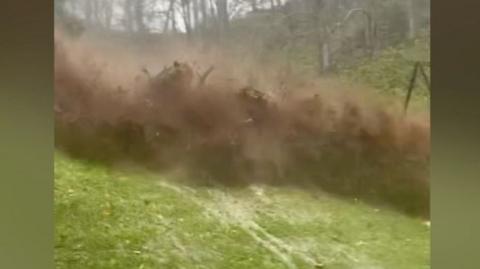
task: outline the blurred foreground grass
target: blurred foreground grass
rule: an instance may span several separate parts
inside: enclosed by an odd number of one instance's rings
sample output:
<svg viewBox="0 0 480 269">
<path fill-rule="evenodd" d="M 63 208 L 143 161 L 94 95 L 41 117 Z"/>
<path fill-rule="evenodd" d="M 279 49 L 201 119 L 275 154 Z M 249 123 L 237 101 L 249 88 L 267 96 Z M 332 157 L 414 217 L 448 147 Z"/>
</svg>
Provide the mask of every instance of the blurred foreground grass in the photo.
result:
<svg viewBox="0 0 480 269">
<path fill-rule="evenodd" d="M 393 269 L 430 268 L 430 230 L 422 222 L 386 209 L 373 208 L 358 201 L 342 200 L 323 193 L 312 194 L 304 190 L 259 186 L 241 189 L 227 189 L 220 187 L 191 187 L 173 182 L 171 178 L 145 172 L 122 172 L 88 162 L 71 159 L 57 152 L 55 158 L 55 260 L 57 269 L 158 268 L 337 268 L 384 268 Z"/>
</svg>

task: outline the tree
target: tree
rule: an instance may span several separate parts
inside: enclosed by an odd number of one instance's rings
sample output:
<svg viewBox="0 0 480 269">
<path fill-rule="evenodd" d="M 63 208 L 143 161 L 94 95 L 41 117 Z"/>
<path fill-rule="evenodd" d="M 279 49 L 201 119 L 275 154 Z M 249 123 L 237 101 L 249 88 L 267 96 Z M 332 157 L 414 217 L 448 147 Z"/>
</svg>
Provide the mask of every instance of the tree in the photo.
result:
<svg viewBox="0 0 480 269">
<path fill-rule="evenodd" d="M 208 14 L 207 10 L 208 10 L 207 4 L 207 0 L 200 0 L 200 6 L 202 17 L 202 23 L 206 26 L 208 19 Z"/>
<path fill-rule="evenodd" d="M 188 39 L 191 40 L 192 31 L 191 12 L 190 6 L 191 0 L 181 0 L 182 15 L 184 22 L 185 27 L 187 34 Z"/>
<path fill-rule="evenodd" d="M 123 22 L 125 29 L 126 27 L 127 32 L 132 33 L 134 30 L 134 24 L 133 19 L 134 21 L 133 8 L 133 1 L 131 0 L 124 0 L 123 9 L 124 16 L 123 18 Z"/>
<path fill-rule="evenodd" d="M 176 32 L 177 30 L 176 26 L 175 11 L 175 0 L 169 0 L 169 7 L 166 14 L 166 20 L 164 26 L 163 32 L 166 33 L 168 30 L 169 25 L 171 24 L 172 27 L 171 28 L 173 32 Z"/>
<path fill-rule="evenodd" d="M 216 0 L 217 15 L 218 19 L 219 32 L 220 36 L 224 36 L 228 30 L 229 26 L 228 2 L 228 0 Z"/>
<path fill-rule="evenodd" d="M 103 13 L 104 22 L 104 26 L 108 29 L 110 29 L 112 24 L 113 14 L 114 1 L 112 0 L 103 0 L 102 2 L 101 0 Z"/>
<path fill-rule="evenodd" d="M 192 6 L 193 18 L 192 25 L 193 27 L 197 27 L 199 24 L 199 17 L 200 10 L 198 0 L 192 0 Z"/>
<path fill-rule="evenodd" d="M 144 11 L 145 1 L 143 0 L 135 0 L 134 9 L 134 15 L 136 27 L 137 32 L 143 33 L 147 32 L 147 28 L 144 22 Z"/>
<path fill-rule="evenodd" d="M 61 18 L 65 16 L 66 14 L 66 7 L 65 9 L 66 4 L 66 0 L 55 0 L 54 3 L 54 14 L 59 18 Z"/>
<path fill-rule="evenodd" d="M 257 11 L 258 7 L 257 9 L 257 0 L 249 0 L 251 5 L 251 10 L 253 11 Z"/>
<path fill-rule="evenodd" d="M 416 34 L 415 16 L 414 7 L 414 0 L 406 0 L 406 6 L 407 12 L 406 12 L 408 20 L 408 38 L 410 39 L 414 39 Z"/>
</svg>

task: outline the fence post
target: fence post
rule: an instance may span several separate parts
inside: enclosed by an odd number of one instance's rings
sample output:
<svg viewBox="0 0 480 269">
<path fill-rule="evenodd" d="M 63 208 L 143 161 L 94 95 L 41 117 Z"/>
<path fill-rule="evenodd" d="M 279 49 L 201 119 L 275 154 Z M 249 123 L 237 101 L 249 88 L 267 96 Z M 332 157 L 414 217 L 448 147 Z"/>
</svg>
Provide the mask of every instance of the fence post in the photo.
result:
<svg viewBox="0 0 480 269">
<path fill-rule="evenodd" d="M 431 93 L 431 87 L 430 80 L 427 75 L 423 66 L 424 65 L 420 65 L 420 71 L 428 88 L 430 95 Z"/>
<path fill-rule="evenodd" d="M 419 62 L 416 62 L 414 66 L 413 72 L 410 81 L 409 86 L 407 91 L 407 95 L 404 104 L 404 115 L 406 114 L 409 103 L 411 96 L 411 94 L 415 85 L 417 73 L 418 73 L 418 69 L 420 64 Z"/>
</svg>

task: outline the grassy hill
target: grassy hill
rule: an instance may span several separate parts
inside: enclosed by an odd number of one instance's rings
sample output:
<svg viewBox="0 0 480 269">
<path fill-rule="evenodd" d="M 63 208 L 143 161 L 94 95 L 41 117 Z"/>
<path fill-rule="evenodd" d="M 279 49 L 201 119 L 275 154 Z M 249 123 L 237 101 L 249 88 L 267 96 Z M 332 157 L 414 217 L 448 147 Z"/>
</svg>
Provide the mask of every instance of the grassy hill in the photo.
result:
<svg viewBox="0 0 480 269">
<path fill-rule="evenodd" d="M 421 36 L 414 40 L 405 42 L 397 46 L 388 48 L 382 51 L 375 59 L 371 60 L 366 59 L 355 66 L 345 67 L 341 70 L 340 75 L 346 79 L 351 81 L 369 86 L 374 89 L 380 95 L 393 97 L 403 102 L 405 98 L 413 72 L 415 61 L 421 61 L 426 74 L 430 79 L 430 40 L 429 36 Z M 416 83 L 412 93 L 411 105 L 413 109 L 424 111 L 428 111 L 430 106 L 430 93 L 423 77 L 417 73 Z"/>
<path fill-rule="evenodd" d="M 355 200 L 339 199 L 328 194 L 289 188 L 256 186 L 250 188 L 230 189 L 219 187 L 191 187 L 175 182 L 175 178 L 140 171 L 124 172 L 89 162 L 74 160 L 57 152 L 55 159 L 55 260 L 57 269 L 159 268 L 361 268 L 409 269 L 414 268 L 430 268 L 430 230 L 422 221 L 405 216 L 386 208 L 374 208 Z"/>
</svg>

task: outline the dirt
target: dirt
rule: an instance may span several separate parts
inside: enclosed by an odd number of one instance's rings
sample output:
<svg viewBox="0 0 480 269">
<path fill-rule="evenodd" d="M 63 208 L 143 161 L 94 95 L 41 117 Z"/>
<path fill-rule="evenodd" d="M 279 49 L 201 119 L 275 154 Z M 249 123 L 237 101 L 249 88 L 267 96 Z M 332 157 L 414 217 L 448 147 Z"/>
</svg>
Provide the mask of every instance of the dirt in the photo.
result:
<svg viewBox="0 0 480 269">
<path fill-rule="evenodd" d="M 429 180 L 430 130 L 429 123 L 419 118 L 402 116 L 381 103 L 363 101 L 358 95 L 333 93 L 329 91 L 316 91 L 315 85 L 291 83 L 289 95 L 271 94 L 271 89 L 264 89 L 241 82 L 246 79 L 221 76 L 232 66 L 217 66 L 209 77 L 203 79 L 188 62 L 174 62 L 166 65 L 165 70 L 154 75 L 148 71 L 143 73 L 134 56 L 114 58 L 76 41 L 71 42 L 56 31 L 55 50 L 55 98 L 56 146 L 76 156 L 113 163 L 128 160 L 156 169 L 165 170 L 182 168 L 201 184 L 213 181 L 231 185 L 246 185 L 253 182 L 309 187 L 317 186 L 337 194 L 364 198 L 369 201 L 384 201 L 407 213 L 429 215 Z M 195 81 L 202 81 L 202 87 L 196 87 Z M 274 80 L 270 85 L 278 85 Z"/>
</svg>

